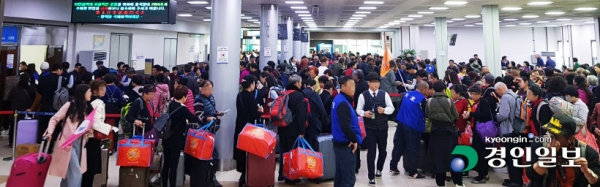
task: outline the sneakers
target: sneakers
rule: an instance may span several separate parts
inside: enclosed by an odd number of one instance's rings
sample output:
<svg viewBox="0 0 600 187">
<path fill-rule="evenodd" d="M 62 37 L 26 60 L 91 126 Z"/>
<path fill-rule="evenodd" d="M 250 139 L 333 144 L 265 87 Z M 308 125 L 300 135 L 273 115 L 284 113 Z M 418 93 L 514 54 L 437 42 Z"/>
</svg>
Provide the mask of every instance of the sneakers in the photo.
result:
<svg viewBox="0 0 600 187">
<path fill-rule="evenodd" d="M 457 185 L 456 183 L 455 187 L 465 187 L 464 183 L 463 185 Z"/>
<path fill-rule="evenodd" d="M 412 179 L 423 179 L 426 177 L 418 173 L 417 173 L 411 176 L 408 176 Z"/>
<path fill-rule="evenodd" d="M 390 170 L 390 172 L 392 175 L 396 175 L 400 174 L 400 171 L 397 169 L 393 170 Z"/>
<path fill-rule="evenodd" d="M 471 182 L 473 184 L 483 184 L 487 182 L 487 179 L 486 178 L 480 179 L 478 180 L 479 177 L 476 177 L 472 179 Z"/>
<path fill-rule="evenodd" d="M 375 173 L 375 177 L 381 178 L 380 177 L 382 176 L 382 172 L 379 170 L 378 169 Z"/>
<path fill-rule="evenodd" d="M 370 179 L 372 180 L 369 180 L 369 186 L 375 186 L 376 184 L 375 180 L 374 179 Z"/>
</svg>

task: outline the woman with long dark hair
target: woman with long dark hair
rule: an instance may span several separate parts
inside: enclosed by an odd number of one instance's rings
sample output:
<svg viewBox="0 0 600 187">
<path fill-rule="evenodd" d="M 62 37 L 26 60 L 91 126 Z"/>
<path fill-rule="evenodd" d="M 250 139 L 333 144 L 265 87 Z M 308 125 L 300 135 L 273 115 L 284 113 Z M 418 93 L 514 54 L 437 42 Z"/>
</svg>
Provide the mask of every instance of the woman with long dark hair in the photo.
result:
<svg viewBox="0 0 600 187">
<path fill-rule="evenodd" d="M 15 110 L 19 111 L 23 111 L 31 109 L 34 103 L 37 93 L 35 87 L 30 83 L 33 79 L 28 73 L 24 73 L 20 75 L 19 80 L 16 87 L 12 89 L 9 93 L 7 97 L 8 101 L 14 101 L 10 103 L 10 110 L 14 111 Z M 9 147 L 12 147 L 13 136 L 14 126 L 11 122 L 9 129 Z M 16 120 L 18 121 L 24 119 L 25 115 L 18 115 Z"/>
<path fill-rule="evenodd" d="M 589 88 L 589 86 L 585 77 L 580 75 L 578 75 L 573 79 L 573 83 L 577 88 L 579 95 L 579 97 L 586 105 L 589 104 L 589 100 L 594 96 Z"/>
<path fill-rule="evenodd" d="M 59 122 L 64 120 L 59 136 L 54 147 L 53 158 L 50 164 L 49 175 L 61 177 L 62 178 L 61 187 L 70 187 L 81 186 L 82 182 L 82 173 L 87 172 L 87 151 L 85 146 L 88 139 L 88 135 L 94 131 L 90 130 L 87 135 L 83 135 L 75 140 L 72 145 L 65 148 L 61 147 L 85 119 L 86 116 L 92 111 L 92 107 L 90 103 L 91 97 L 91 91 L 89 85 L 82 84 L 75 87 L 72 100 L 64 104 L 54 116 L 50 120 L 47 128 L 43 136 L 49 141 L 51 141 L 53 133 Z"/>
<path fill-rule="evenodd" d="M 258 103 L 255 97 L 255 87 L 256 77 L 252 75 L 247 75 L 243 77 L 241 85 L 243 89 L 238 95 L 236 101 L 236 107 L 237 111 L 235 132 L 234 141 L 233 148 L 234 146 L 234 158 L 236 161 L 237 168 L 236 166 L 237 171 L 241 173 L 239 181 L 239 186 L 245 185 L 246 169 L 246 152 L 242 150 L 236 148 L 238 137 L 237 135 L 241 132 L 245 125 L 249 123 L 253 124 L 260 118 L 263 108 L 258 106 Z"/>
</svg>

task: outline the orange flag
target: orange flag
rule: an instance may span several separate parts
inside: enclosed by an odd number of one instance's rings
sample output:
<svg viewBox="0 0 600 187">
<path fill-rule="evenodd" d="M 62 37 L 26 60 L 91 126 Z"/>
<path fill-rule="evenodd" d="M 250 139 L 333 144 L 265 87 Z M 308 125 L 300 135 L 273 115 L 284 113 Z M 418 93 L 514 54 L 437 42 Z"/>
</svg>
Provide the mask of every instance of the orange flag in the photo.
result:
<svg viewBox="0 0 600 187">
<path fill-rule="evenodd" d="M 387 46 L 387 44 L 384 38 L 385 38 L 383 32 L 382 34 L 382 41 L 384 45 L 384 52 L 382 60 L 382 63 L 380 71 L 380 76 L 383 77 L 389 73 L 390 69 L 390 62 L 393 58 L 393 57 L 390 51 Z"/>
</svg>

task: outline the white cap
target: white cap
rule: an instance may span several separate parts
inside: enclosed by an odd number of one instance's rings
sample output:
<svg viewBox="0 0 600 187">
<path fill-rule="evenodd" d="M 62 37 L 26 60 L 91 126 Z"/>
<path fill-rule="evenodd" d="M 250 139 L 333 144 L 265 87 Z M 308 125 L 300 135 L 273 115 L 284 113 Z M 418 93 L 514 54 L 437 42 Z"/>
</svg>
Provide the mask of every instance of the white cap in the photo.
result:
<svg viewBox="0 0 600 187">
<path fill-rule="evenodd" d="M 48 70 L 49 68 L 49 63 L 47 62 L 43 62 L 40 67 L 40 69 L 44 70 Z"/>
</svg>

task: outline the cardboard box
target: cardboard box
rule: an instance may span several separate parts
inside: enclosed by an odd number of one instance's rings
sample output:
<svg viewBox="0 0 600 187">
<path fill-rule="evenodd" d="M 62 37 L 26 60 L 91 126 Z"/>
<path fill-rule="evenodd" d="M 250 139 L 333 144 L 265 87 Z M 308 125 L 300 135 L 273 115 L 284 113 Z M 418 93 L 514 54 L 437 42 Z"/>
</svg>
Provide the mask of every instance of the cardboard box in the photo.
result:
<svg viewBox="0 0 600 187">
<path fill-rule="evenodd" d="M 39 149 L 40 144 L 19 144 L 21 145 L 17 145 L 15 156 L 15 157 L 19 157 L 23 155 L 25 155 L 29 153 L 37 153 Z"/>
</svg>

